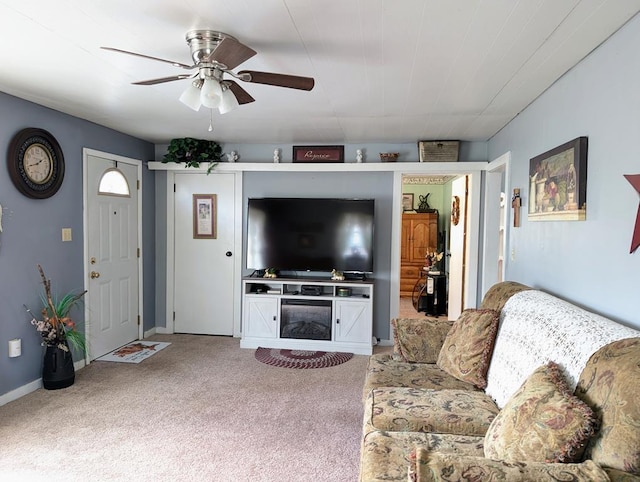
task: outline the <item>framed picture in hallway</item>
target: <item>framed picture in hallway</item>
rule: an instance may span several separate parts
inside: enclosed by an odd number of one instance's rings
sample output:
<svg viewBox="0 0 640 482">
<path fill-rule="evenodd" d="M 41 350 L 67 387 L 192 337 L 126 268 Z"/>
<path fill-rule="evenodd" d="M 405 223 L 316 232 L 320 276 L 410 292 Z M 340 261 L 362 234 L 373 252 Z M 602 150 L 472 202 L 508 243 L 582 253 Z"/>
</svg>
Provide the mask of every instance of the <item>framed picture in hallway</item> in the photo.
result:
<svg viewBox="0 0 640 482">
<path fill-rule="evenodd" d="M 414 194 L 412 193 L 403 193 L 402 196 L 402 203 L 403 211 L 410 211 L 414 210 Z"/>
<path fill-rule="evenodd" d="M 193 194 L 193 239 L 216 239 L 216 194 Z"/>
<path fill-rule="evenodd" d="M 586 219 L 587 155 L 588 137 L 579 137 L 530 159 L 529 180 L 528 215 L 528 221 L 578 221 Z"/>
</svg>

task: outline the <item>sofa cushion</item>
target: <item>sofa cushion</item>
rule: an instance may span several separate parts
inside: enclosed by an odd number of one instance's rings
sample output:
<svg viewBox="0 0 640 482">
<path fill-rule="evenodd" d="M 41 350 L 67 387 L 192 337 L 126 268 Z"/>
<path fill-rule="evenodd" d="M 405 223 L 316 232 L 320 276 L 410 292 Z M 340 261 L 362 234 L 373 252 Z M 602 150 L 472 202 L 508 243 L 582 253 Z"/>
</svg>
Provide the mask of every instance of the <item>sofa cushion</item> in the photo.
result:
<svg viewBox="0 0 640 482">
<path fill-rule="evenodd" d="M 505 461 L 493 460 L 481 457 L 450 454 L 433 451 L 418 445 L 410 458 L 408 480 L 417 482 L 458 481 L 483 481 L 506 480 L 513 482 L 547 481 L 552 482 L 563 480 L 578 482 L 582 481 L 587 482 L 610 481 L 604 470 L 592 461 L 574 464 L 528 462 L 509 463 Z"/>
<path fill-rule="evenodd" d="M 379 388 L 371 391 L 365 405 L 365 432 L 376 430 L 442 433 L 483 436 L 499 410 L 493 401 L 482 392 L 478 391 L 418 389 L 412 388 Z"/>
<path fill-rule="evenodd" d="M 405 432 L 391 432 L 376 431 L 365 434 L 361 448 L 360 471 L 360 480 L 364 482 L 391 481 L 406 481 L 412 452 L 417 444 L 431 450 L 438 450 L 439 452 L 482 456 L 483 451 L 482 446 L 483 438 L 475 436 Z"/>
<path fill-rule="evenodd" d="M 586 456 L 602 466 L 629 472 L 640 476 L 640 338 L 631 338 L 611 343 L 598 350 L 589 360 L 582 373 L 576 389 L 576 395 L 592 407 L 600 421 L 600 429 L 587 445 Z"/>
<path fill-rule="evenodd" d="M 447 389 L 478 390 L 471 384 L 460 380 L 450 375 L 434 364 L 425 364 L 404 362 L 386 354 L 374 354 L 369 359 L 364 387 L 363 400 L 367 397 L 371 389 L 382 387 L 401 387 L 416 388 Z"/>
<path fill-rule="evenodd" d="M 445 338 L 452 325 L 451 321 L 445 320 L 396 318 L 391 321 L 394 343 L 394 351 L 402 360 L 407 362 L 426 363 L 435 364 L 441 348 Z"/>
<path fill-rule="evenodd" d="M 485 436 L 484 453 L 489 458 L 517 462 L 571 462 L 581 455 L 588 440 L 594 433 L 595 418 L 592 410 L 569 391 L 559 366 L 552 361 L 536 370 L 506 404 L 491 424 Z"/>
<path fill-rule="evenodd" d="M 467 309 L 462 312 L 449 331 L 438 356 L 437 365 L 443 370 L 460 380 L 468 382 L 481 389 L 485 388 L 487 383 L 486 376 L 493 349 L 499 321 L 499 313 L 494 310 L 487 310 Z"/>
<path fill-rule="evenodd" d="M 486 393 L 493 398 L 498 406 L 502 407 L 535 369 L 549 361 L 554 361 L 562 367 L 570 390 L 574 390 L 581 373 L 591 355 L 601 347 L 615 340 L 638 336 L 638 332 L 606 318 L 596 315 L 549 294 L 535 290 L 525 290 L 511 296 L 502 309 L 499 329 L 487 377 Z"/>
</svg>

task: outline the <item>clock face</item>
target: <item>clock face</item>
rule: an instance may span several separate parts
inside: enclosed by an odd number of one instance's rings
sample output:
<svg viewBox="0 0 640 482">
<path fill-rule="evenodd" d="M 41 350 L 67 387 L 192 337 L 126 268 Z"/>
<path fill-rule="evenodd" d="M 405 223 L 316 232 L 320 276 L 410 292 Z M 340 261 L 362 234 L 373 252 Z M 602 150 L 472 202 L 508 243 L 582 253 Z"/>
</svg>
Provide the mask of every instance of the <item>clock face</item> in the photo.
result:
<svg viewBox="0 0 640 482">
<path fill-rule="evenodd" d="M 51 178 L 53 171 L 53 160 L 46 148 L 40 144 L 34 143 L 25 149 L 24 162 L 24 167 L 25 175 L 33 182 L 40 185 L 44 184 Z"/>
<path fill-rule="evenodd" d="M 64 175 L 64 160 L 61 148 L 55 138 L 48 132 L 42 129 L 28 128 L 20 131 L 15 135 L 10 144 L 7 158 L 8 168 L 11 179 L 18 190 L 27 197 L 38 199 L 44 199 L 50 197 L 57 192 L 62 183 Z"/>
</svg>

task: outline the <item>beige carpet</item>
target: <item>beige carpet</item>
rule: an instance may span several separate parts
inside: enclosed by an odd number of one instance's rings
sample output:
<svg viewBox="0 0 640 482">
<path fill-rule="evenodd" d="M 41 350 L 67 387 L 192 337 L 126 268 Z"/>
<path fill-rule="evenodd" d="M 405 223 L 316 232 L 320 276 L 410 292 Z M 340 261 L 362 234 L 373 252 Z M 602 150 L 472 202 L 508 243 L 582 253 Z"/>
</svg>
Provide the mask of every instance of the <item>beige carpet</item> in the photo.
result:
<svg viewBox="0 0 640 482">
<path fill-rule="evenodd" d="M 416 318 L 420 319 L 424 318 L 437 319 L 445 319 L 448 317 L 445 315 L 441 315 L 437 316 L 427 315 L 423 312 L 417 312 L 412 303 L 412 299 L 409 297 L 401 297 L 399 304 L 399 317 L 404 318 Z"/>
<path fill-rule="evenodd" d="M 254 357 L 254 350 L 240 349 L 238 339 L 187 335 L 155 335 L 152 340 L 171 342 L 170 346 L 138 365 L 96 362 L 77 372 L 75 385 L 54 392 L 41 389 L 0 408 L 0 480 L 29 481 L 265 481 L 357 481 L 362 417 L 362 392 L 367 356 L 357 356 L 336 367 L 306 370 L 278 368 L 259 363 Z"/>
</svg>

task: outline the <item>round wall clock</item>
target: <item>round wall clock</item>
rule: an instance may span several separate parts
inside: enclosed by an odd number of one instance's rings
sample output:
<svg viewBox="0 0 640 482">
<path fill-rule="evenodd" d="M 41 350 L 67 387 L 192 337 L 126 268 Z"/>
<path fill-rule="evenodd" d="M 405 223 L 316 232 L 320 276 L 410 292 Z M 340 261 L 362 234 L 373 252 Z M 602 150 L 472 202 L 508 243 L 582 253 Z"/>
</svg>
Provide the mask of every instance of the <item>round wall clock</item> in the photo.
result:
<svg viewBox="0 0 640 482">
<path fill-rule="evenodd" d="M 35 128 L 27 128 L 18 132 L 13 138 L 9 146 L 7 158 L 8 168 L 11 180 L 19 191 L 26 196 L 35 199 L 42 199 L 50 197 L 56 193 L 62 184 L 64 173 L 64 159 L 62 151 L 56 139 L 46 130 Z"/>
</svg>

